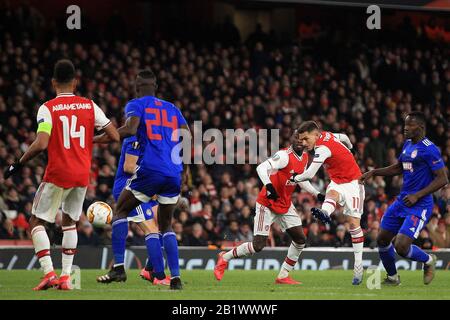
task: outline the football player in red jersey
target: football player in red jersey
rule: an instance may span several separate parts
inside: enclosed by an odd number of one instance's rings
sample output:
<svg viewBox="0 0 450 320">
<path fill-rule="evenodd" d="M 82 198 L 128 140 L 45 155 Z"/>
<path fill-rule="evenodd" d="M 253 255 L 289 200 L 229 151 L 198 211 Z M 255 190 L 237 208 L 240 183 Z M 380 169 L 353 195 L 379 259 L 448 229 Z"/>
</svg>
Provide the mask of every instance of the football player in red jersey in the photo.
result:
<svg viewBox="0 0 450 320">
<path fill-rule="evenodd" d="M 76 224 L 81 214 L 87 187 L 89 183 L 89 176 L 91 165 L 94 129 L 103 129 L 108 136 L 115 142 L 119 142 L 119 134 L 100 108 L 92 100 L 74 95 L 77 82 L 75 75 L 75 68 L 70 60 L 60 60 L 55 65 L 52 83 L 57 95 L 54 99 L 46 102 L 40 107 L 37 116 L 38 129 L 36 139 L 20 159 L 6 170 L 4 175 L 6 179 L 18 171 L 30 160 L 45 150 L 48 150 L 48 162 L 45 174 L 34 198 L 30 227 L 32 239 L 36 254 L 44 272 L 44 278 L 34 290 L 45 290 L 51 287 L 57 287 L 62 290 L 70 290 L 70 274 L 78 240 L 77 235 Z M 50 243 L 45 228 L 45 223 L 54 223 L 60 205 L 62 209 L 62 228 L 63 232 L 62 247 L 62 273 L 59 279 L 54 271 L 50 253 Z"/>
<path fill-rule="evenodd" d="M 228 265 L 228 261 L 234 258 L 249 256 L 261 251 L 265 247 L 272 223 L 276 222 L 282 230 L 290 235 L 292 241 L 275 283 L 280 284 L 301 284 L 289 277 L 289 272 L 293 269 L 305 245 L 306 238 L 303 231 L 301 218 L 297 212 L 292 202 L 292 194 L 296 191 L 297 184 L 289 180 L 294 172 L 303 172 L 308 165 L 308 156 L 298 139 L 298 131 L 295 131 L 292 138 L 292 146 L 277 152 L 274 156 L 263 162 L 257 168 L 257 172 L 264 185 L 257 198 L 254 222 L 254 241 L 244 243 L 227 252 L 219 253 L 218 260 L 214 270 L 214 274 L 217 280 L 221 280 Z M 321 201 L 325 198 L 307 181 L 300 183 L 300 187 L 313 194 Z"/>
<path fill-rule="evenodd" d="M 300 143 L 309 151 L 315 150 L 314 158 L 309 168 L 302 173 L 293 175 L 292 180 L 298 183 L 310 180 L 317 172 L 323 164 L 331 180 L 326 191 L 326 196 L 321 208 L 312 208 L 312 215 L 326 223 L 331 223 L 330 215 L 335 211 L 337 203 L 344 207 L 344 212 L 350 225 L 350 231 L 355 256 L 354 269 L 353 285 L 358 285 L 362 282 L 363 274 L 362 257 L 364 237 L 360 224 L 361 217 L 363 213 L 364 200 L 365 196 L 364 186 L 359 184 L 358 180 L 362 175 L 359 167 L 350 150 L 352 145 L 348 137 L 344 134 L 335 134 L 320 130 L 316 122 L 312 121 L 306 121 L 298 128 Z"/>
</svg>

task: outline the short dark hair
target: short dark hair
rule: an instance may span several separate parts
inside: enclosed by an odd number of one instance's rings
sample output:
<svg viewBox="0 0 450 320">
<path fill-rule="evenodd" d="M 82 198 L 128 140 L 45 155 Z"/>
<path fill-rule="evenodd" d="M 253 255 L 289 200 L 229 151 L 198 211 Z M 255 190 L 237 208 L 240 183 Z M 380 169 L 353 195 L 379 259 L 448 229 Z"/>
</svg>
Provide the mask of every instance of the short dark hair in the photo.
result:
<svg viewBox="0 0 450 320">
<path fill-rule="evenodd" d="M 54 69 L 53 77 L 58 83 L 63 84 L 69 83 L 71 81 L 75 78 L 75 68 L 73 64 L 70 60 L 66 59 L 63 59 L 56 62 Z"/>
<path fill-rule="evenodd" d="M 306 132 L 311 132 L 315 130 L 319 130 L 319 125 L 314 121 L 305 121 L 298 127 L 296 131 L 298 134 Z"/>
<path fill-rule="evenodd" d="M 424 113 L 419 111 L 413 111 L 409 113 L 408 112 L 407 117 L 410 117 L 415 119 L 415 120 L 424 126 L 426 126 L 426 119 Z"/>
<path fill-rule="evenodd" d="M 156 80 L 156 76 L 155 75 L 151 69 L 143 69 L 138 72 L 137 77 L 139 77 L 143 79 L 151 79 Z"/>
</svg>

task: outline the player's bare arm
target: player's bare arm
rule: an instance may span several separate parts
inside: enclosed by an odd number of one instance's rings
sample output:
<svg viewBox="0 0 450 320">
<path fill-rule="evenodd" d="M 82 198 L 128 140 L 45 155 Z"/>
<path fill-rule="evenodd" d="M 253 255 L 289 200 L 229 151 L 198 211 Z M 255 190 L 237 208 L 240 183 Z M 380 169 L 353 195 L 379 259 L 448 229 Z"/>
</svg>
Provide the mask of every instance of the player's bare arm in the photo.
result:
<svg viewBox="0 0 450 320">
<path fill-rule="evenodd" d="M 188 182 L 189 177 L 190 173 L 190 168 L 188 164 L 187 163 L 183 163 L 183 169 L 182 184 L 187 184 Z M 188 125 L 182 125 L 179 127 L 183 130 L 188 130 L 185 132 L 188 132 L 189 136 L 189 141 L 192 142 L 192 135 L 190 129 Z M 191 149 L 191 146 L 188 146 L 189 150 Z M 184 138 L 187 138 L 185 135 Z"/>
<path fill-rule="evenodd" d="M 120 128 L 118 130 L 111 122 L 110 124 L 106 126 L 103 130 L 105 132 L 101 134 L 94 137 L 93 140 L 94 143 L 103 143 L 120 142 L 121 137 L 119 132 Z"/>
<path fill-rule="evenodd" d="M 36 138 L 18 162 L 15 163 L 6 169 L 4 174 L 4 178 L 7 179 L 12 175 L 19 171 L 24 164 L 38 155 L 42 152 L 46 150 L 48 146 L 50 135 L 45 132 L 38 132 Z"/>
<path fill-rule="evenodd" d="M 139 158 L 140 157 L 130 154 L 127 153 L 125 156 L 125 160 L 123 165 L 123 169 L 125 173 L 130 174 L 134 174 L 135 171 L 137 167 L 137 162 Z"/>
<path fill-rule="evenodd" d="M 414 194 L 409 194 L 403 198 L 403 202 L 409 207 L 414 205 L 419 200 L 423 197 L 427 195 L 431 194 L 448 184 L 449 180 L 444 167 L 433 172 L 435 176 L 434 180 L 426 187 Z"/>
<path fill-rule="evenodd" d="M 375 169 L 369 171 L 365 173 L 359 178 L 359 183 L 364 184 L 366 180 L 367 180 L 374 176 L 394 176 L 402 174 L 403 171 L 402 166 L 400 162 L 399 162 L 395 164 L 387 167 Z"/>
</svg>

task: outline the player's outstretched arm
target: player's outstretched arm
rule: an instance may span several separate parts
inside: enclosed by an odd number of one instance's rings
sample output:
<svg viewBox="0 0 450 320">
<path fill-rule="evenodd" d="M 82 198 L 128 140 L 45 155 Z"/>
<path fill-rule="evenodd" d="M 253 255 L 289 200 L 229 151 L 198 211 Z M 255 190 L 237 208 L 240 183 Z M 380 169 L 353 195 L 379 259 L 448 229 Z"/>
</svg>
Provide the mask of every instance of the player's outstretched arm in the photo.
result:
<svg viewBox="0 0 450 320">
<path fill-rule="evenodd" d="M 307 170 L 306 170 L 301 174 L 294 174 L 293 178 L 292 178 L 294 182 L 299 183 L 309 180 L 311 180 L 316 174 L 318 170 L 319 170 L 323 163 L 321 162 L 317 162 L 313 161 Z"/>
<path fill-rule="evenodd" d="M 133 116 L 129 117 L 128 117 L 126 121 L 124 126 L 120 127 L 118 130 L 121 139 L 131 136 L 136 135 L 140 122 L 140 117 Z"/>
<path fill-rule="evenodd" d="M 319 201 L 323 202 L 325 198 L 325 195 L 321 194 L 320 193 L 316 188 L 314 188 L 310 182 L 311 181 L 304 181 L 297 184 L 301 187 L 300 188 L 315 196 Z"/>
<path fill-rule="evenodd" d="M 136 134 L 140 119 L 139 117 L 131 117 L 127 119 L 127 120 L 124 126 L 123 126 L 118 129 L 116 129 L 114 125 L 111 124 L 104 128 L 104 133 L 101 134 L 94 137 L 93 140 L 94 143 L 102 143 L 121 142 L 119 140 Z M 132 118 L 136 118 L 139 120 L 129 120 Z"/>
<path fill-rule="evenodd" d="M 369 171 L 365 173 L 359 178 L 359 181 L 362 185 L 367 180 L 374 176 L 393 176 L 402 174 L 403 170 L 402 171 L 402 166 L 400 162 L 399 162 L 395 164 L 387 167 L 375 169 Z"/>
<path fill-rule="evenodd" d="M 4 178 L 7 179 L 11 176 L 16 173 L 21 169 L 23 165 L 36 156 L 42 152 L 47 149 L 49 141 L 50 135 L 46 132 L 38 132 L 37 137 L 24 154 L 19 161 L 13 164 L 6 169 L 4 173 Z"/>
<path fill-rule="evenodd" d="M 437 170 L 433 171 L 435 177 L 431 183 L 426 187 L 414 194 L 409 194 L 403 198 L 404 203 L 408 206 L 412 206 L 419 200 L 423 197 L 433 193 L 437 191 L 449 183 L 448 177 L 446 173 L 445 168 L 442 168 Z"/>
<path fill-rule="evenodd" d="M 49 141 L 50 136 L 48 133 L 44 132 L 38 132 L 35 140 L 30 146 L 18 162 L 22 165 L 38 155 L 39 154 L 47 149 Z"/>
<path fill-rule="evenodd" d="M 299 183 L 303 181 L 310 180 L 314 177 L 327 158 L 331 157 L 331 152 L 329 148 L 325 146 L 321 146 L 317 148 L 316 147 L 313 160 L 307 169 L 301 174 L 294 174 L 291 178 L 291 180 L 297 183 Z"/>
</svg>

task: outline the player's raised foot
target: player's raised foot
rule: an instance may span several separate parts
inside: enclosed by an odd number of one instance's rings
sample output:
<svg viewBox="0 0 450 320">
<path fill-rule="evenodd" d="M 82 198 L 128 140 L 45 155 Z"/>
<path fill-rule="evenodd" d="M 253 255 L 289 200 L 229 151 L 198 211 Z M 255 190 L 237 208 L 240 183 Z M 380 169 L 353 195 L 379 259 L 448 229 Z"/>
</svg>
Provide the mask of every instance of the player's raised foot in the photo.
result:
<svg viewBox="0 0 450 320">
<path fill-rule="evenodd" d="M 35 287 L 32 289 L 35 291 L 48 290 L 46 289 L 57 287 L 59 283 L 59 280 L 55 272 L 53 271 L 51 271 L 44 276 L 39 284 Z"/>
<path fill-rule="evenodd" d="M 66 290 L 71 290 L 73 289 L 71 285 L 71 280 L 70 275 L 64 275 L 59 278 L 59 283 L 57 287 L 58 290 L 63 290 L 68 291 Z"/>
<path fill-rule="evenodd" d="M 170 286 L 171 284 L 171 278 L 170 276 L 166 276 L 165 278 L 160 280 L 156 278 L 154 278 L 153 283 L 152 281 L 153 285 L 155 285 Z"/>
<path fill-rule="evenodd" d="M 283 278 L 276 278 L 275 283 L 275 284 L 292 285 L 301 285 L 302 283 L 298 281 L 294 280 L 288 276 L 289 277 Z"/>
<path fill-rule="evenodd" d="M 323 222 L 324 223 L 329 224 L 331 223 L 331 219 L 329 215 L 325 212 L 319 208 L 311 208 L 311 211 L 314 218 Z"/>
<path fill-rule="evenodd" d="M 154 279 L 153 272 L 145 269 L 146 268 L 143 268 L 140 273 L 140 277 L 145 280 L 149 281 L 153 283 Z"/>
<path fill-rule="evenodd" d="M 396 277 L 392 277 L 388 276 L 383 280 L 382 285 L 391 286 L 397 286 L 401 284 L 400 277 L 398 274 Z"/>
<path fill-rule="evenodd" d="M 352 281 L 352 285 L 359 285 L 362 283 L 363 279 L 363 274 L 364 274 L 363 270 L 363 266 L 361 265 L 354 267 L 354 272 Z"/>
<path fill-rule="evenodd" d="M 97 277 L 97 282 L 101 283 L 105 283 L 107 284 L 113 282 L 124 282 L 128 279 L 127 278 L 126 274 L 122 265 L 118 267 L 114 267 L 105 275 Z"/>
<path fill-rule="evenodd" d="M 227 267 L 228 267 L 228 261 L 227 261 L 223 258 L 223 254 L 224 256 L 225 252 L 220 252 L 218 255 L 218 259 L 214 269 L 214 274 L 215 278 L 219 281 L 221 280 Z"/>
<path fill-rule="evenodd" d="M 423 270 L 424 270 L 423 280 L 425 285 L 427 285 L 431 283 L 435 275 L 435 271 L 437 260 L 437 259 L 436 255 L 432 254 L 430 254 L 430 256 L 432 259 L 431 263 L 427 265 L 428 264 L 424 264 Z"/>
<path fill-rule="evenodd" d="M 180 290 L 184 287 L 182 287 L 182 283 L 180 277 L 175 277 L 170 280 L 170 289 L 173 290 Z M 163 279 L 162 281 L 164 281 Z"/>
</svg>

